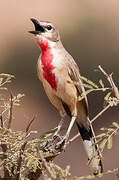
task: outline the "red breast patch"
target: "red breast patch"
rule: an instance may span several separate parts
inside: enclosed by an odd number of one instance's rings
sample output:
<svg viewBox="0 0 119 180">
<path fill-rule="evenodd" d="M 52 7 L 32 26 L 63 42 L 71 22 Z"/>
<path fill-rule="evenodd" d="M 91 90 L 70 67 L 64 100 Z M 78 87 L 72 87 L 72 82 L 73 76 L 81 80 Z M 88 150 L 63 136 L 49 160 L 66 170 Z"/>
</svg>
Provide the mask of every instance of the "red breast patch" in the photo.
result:
<svg viewBox="0 0 119 180">
<path fill-rule="evenodd" d="M 40 47 L 42 52 L 41 56 L 41 60 L 43 67 L 43 75 L 45 79 L 49 83 L 52 88 L 52 89 L 56 91 L 57 89 L 57 83 L 55 73 L 51 72 L 56 68 L 52 65 L 53 58 L 53 55 L 51 51 L 51 48 L 49 46 L 47 41 L 43 41 L 42 43 L 38 41 L 37 42 Z"/>
</svg>

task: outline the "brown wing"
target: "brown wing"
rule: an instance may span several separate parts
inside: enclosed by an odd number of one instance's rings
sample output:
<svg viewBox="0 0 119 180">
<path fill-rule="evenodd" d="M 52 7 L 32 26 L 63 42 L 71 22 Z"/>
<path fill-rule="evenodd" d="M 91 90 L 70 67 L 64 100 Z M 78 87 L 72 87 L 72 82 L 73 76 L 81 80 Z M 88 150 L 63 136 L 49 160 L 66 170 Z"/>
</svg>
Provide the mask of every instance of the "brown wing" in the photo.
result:
<svg viewBox="0 0 119 180">
<path fill-rule="evenodd" d="M 76 82 L 80 82 L 78 83 L 82 85 L 81 86 L 77 85 L 75 85 L 78 91 L 79 95 L 84 92 L 85 92 L 85 90 L 81 79 L 79 69 L 77 65 L 72 57 L 72 56 L 67 53 L 66 56 L 68 68 L 68 72 L 70 77 L 72 81 Z M 87 111 L 88 113 L 88 101 L 86 95 L 85 98 L 82 100 L 85 106 L 86 106 Z"/>
</svg>

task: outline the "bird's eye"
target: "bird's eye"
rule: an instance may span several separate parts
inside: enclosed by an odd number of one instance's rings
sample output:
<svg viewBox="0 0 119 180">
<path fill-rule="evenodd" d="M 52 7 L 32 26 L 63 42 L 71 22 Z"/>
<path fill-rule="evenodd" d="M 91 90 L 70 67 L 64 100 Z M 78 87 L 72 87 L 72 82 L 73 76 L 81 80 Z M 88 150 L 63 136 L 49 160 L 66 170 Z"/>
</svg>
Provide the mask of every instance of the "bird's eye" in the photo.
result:
<svg viewBox="0 0 119 180">
<path fill-rule="evenodd" d="M 51 30 L 52 28 L 51 24 L 50 26 L 49 24 L 47 27 L 48 30 Z"/>
</svg>

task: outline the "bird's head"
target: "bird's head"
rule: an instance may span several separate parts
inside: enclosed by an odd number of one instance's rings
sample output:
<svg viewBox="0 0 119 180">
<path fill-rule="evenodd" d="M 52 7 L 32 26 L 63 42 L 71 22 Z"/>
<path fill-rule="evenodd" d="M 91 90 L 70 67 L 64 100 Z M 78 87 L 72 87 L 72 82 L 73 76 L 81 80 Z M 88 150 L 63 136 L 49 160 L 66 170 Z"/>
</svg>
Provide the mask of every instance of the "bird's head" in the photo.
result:
<svg viewBox="0 0 119 180">
<path fill-rule="evenodd" d="M 45 43 L 48 42 L 50 43 L 59 41 L 60 37 L 59 38 L 59 33 L 57 29 L 52 23 L 43 21 L 39 21 L 33 18 L 31 18 L 32 23 L 33 22 L 35 29 L 36 30 L 30 31 L 28 32 L 31 33 L 35 35 L 35 38 L 40 47 Z"/>
</svg>

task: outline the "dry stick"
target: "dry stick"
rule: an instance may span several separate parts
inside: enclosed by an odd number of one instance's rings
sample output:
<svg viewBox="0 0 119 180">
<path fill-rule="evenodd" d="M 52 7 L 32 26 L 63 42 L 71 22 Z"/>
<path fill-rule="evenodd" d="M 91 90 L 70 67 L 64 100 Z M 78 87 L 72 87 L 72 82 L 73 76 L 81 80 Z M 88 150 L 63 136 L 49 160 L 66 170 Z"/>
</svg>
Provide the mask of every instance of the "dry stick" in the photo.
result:
<svg viewBox="0 0 119 180">
<path fill-rule="evenodd" d="M 3 119 L 1 113 L 0 116 L 1 128 L 3 128 Z"/>
<path fill-rule="evenodd" d="M 11 93 L 10 102 L 10 111 L 9 109 L 10 114 L 8 124 L 8 129 L 11 127 L 12 117 L 13 104 L 13 97 Z"/>
<path fill-rule="evenodd" d="M 91 120 L 91 124 L 100 116 L 108 109 L 109 109 L 110 105 L 109 103 L 108 106 L 107 106 L 100 112 Z M 68 144 L 71 143 L 80 136 L 80 133 L 78 133 L 78 134 L 74 136 L 74 137 L 69 140 Z"/>
<path fill-rule="evenodd" d="M 97 176 L 97 178 L 96 177 L 95 175 L 93 175 L 83 176 L 78 179 L 80 179 L 84 180 L 89 179 L 95 179 L 96 178 L 97 179 L 98 178 L 100 178 L 105 175 L 117 173 L 115 172 L 119 172 L 119 168 L 114 168 L 116 169 L 109 170 L 105 171 L 107 172 L 101 173 L 98 175 Z M 117 175 L 117 177 L 118 177 L 118 176 Z"/>
<path fill-rule="evenodd" d="M 56 178 L 56 177 L 52 172 L 50 166 L 49 167 L 45 159 L 40 151 L 39 150 L 39 155 L 41 159 L 44 166 L 49 174 L 52 180 L 53 178 L 55 180 Z"/>
<path fill-rule="evenodd" d="M 98 67 L 100 70 L 106 77 L 112 88 L 112 90 L 116 98 L 119 99 L 119 91 L 114 82 L 112 78 L 112 74 L 108 75 L 100 65 Z"/>
<path fill-rule="evenodd" d="M 26 133 L 27 135 L 30 128 L 31 125 L 36 118 L 36 115 L 35 115 L 32 120 L 31 120 L 26 128 Z"/>
</svg>

